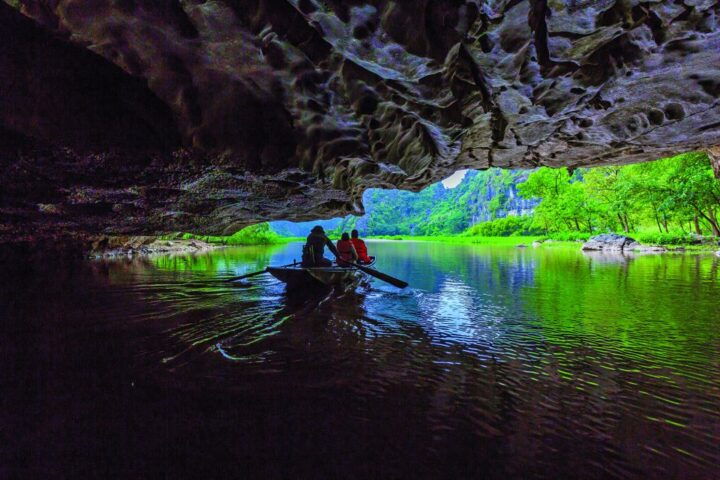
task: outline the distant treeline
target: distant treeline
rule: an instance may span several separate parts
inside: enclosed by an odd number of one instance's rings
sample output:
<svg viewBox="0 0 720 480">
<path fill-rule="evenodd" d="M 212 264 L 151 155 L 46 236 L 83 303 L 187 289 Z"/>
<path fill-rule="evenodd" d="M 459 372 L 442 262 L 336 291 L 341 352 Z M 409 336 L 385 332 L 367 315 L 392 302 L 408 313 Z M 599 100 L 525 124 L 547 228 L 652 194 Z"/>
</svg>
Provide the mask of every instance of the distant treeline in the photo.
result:
<svg viewBox="0 0 720 480">
<path fill-rule="evenodd" d="M 709 158 L 703 153 L 688 153 L 657 161 L 624 166 L 614 166 L 575 170 L 572 174 L 566 169 L 541 168 L 533 172 L 526 181 L 518 185 L 518 192 L 524 197 L 541 199 L 532 215 L 516 223 L 518 228 L 534 233 L 575 232 L 640 232 L 655 231 L 660 234 L 690 234 L 720 236 L 718 217 L 720 210 L 720 182 L 714 176 Z M 478 225 L 473 229 L 480 232 L 485 227 Z"/>
</svg>

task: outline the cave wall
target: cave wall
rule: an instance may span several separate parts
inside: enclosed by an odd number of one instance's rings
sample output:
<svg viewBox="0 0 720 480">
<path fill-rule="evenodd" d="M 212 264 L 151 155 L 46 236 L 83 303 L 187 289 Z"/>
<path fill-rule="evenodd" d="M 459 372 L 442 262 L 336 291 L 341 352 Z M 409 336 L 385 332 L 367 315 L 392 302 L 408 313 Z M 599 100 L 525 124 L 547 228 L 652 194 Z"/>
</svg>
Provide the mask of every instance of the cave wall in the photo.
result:
<svg viewBox="0 0 720 480">
<path fill-rule="evenodd" d="M 685 151 L 720 146 L 720 2 L 709 0 L 431 0 L 403 1 L 375 0 L 20 0 L 20 12 L 1 3 L 0 89 L 1 232 L 66 229 L 110 233 L 154 233 L 178 230 L 225 234 L 257 220 L 284 219 L 298 220 L 362 213 L 362 191 L 372 187 L 418 190 L 460 168 L 530 168 L 544 165 L 574 167 L 647 161 Z"/>
</svg>

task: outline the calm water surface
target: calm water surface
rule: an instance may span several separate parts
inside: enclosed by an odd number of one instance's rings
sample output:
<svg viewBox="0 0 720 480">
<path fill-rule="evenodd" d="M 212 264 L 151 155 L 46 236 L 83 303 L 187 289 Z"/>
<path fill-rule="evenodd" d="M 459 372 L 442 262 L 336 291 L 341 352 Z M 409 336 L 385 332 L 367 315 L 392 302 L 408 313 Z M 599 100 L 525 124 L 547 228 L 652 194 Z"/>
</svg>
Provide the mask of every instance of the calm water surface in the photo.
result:
<svg viewBox="0 0 720 480">
<path fill-rule="evenodd" d="M 362 281 L 353 289 L 298 296 L 267 275 L 238 285 L 222 282 L 223 278 L 298 259 L 300 245 L 227 249 L 208 254 L 66 265 L 29 264 L 7 270 L 0 298 L 0 387 L 0 478 L 175 478 L 179 477 L 226 478 L 720 478 L 720 258 L 709 255 L 591 256 L 558 246 L 528 249 L 403 242 L 374 242 L 369 246 L 380 270 L 409 281 L 412 287 L 401 291 L 378 281 Z"/>
</svg>

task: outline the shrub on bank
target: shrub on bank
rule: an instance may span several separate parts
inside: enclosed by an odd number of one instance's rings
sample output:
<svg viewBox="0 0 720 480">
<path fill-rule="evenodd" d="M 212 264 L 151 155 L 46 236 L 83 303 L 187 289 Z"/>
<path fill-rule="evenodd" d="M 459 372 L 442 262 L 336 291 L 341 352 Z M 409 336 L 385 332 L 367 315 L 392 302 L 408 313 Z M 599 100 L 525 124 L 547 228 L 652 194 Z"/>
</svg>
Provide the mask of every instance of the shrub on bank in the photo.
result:
<svg viewBox="0 0 720 480">
<path fill-rule="evenodd" d="M 399 235 L 374 235 L 370 238 L 374 239 L 391 240 L 403 240 L 403 236 Z"/>
<path fill-rule="evenodd" d="M 566 232 L 558 232 L 550 234 L 547 237 L 550 239 L 557 241 L 587 241 L 591 236 L 596 235 L 590 233 L 584 232 L 568 231 Z"/>
<path fill-rule="evenodd" d="M 533 225 L 533 219 L 529 216 L 510 216 L 476 224 L 469 228 L 463 235 L 468 236 L 498 237 L 515 236 L 530 236 L 542 234 L 542 231 Z"/>
<path fill-rule="evenodd" d="M 676 232 L 663 233 L 657 232 L 640 232 L 630 235 L 641 243 L 660 245 L 699 245 L 703 244 L 710 245 L 714 245 L 718 244 L 718 238 L 700 236 L 692 233 Z"/>
<path fill-rule="evenodd" d="M 188 233 L 181 234 L 180 238 L 187 240 L 197 239 L 211 244 L 228 245 L 266 245 L 284 243 L 287 239 L 279 235 L 272 230 L 267 222 L 247 227 L 230 236 L 221 236 L 199 235 Z M 177 238 L 177 234 L 171 235 Z"/>
</svg>

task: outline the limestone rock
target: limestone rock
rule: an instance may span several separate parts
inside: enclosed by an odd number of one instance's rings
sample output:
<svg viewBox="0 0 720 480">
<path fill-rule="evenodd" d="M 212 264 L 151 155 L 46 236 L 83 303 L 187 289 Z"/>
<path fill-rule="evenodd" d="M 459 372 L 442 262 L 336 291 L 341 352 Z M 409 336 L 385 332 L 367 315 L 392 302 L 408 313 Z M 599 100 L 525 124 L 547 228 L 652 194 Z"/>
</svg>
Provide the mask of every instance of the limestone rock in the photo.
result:
<svg viewBox="0 0 720 480">
<path fill-rule="evenodd" d="M 218 247 L 211 244 L 197 240 L 183 240 L 179 239 L 171 240 L 162 240 L 152 236 L 137 236 L 131 237 L 112 236 L 97 238 L 92 244 L 90 256 L 94 258 L 108 258 L 141 255 L 202 253 Z"/>
<path fill-rule="evenodd" d="M 20 11 L 0 3 L 0 232 L 60 230 L 121 234 L 159 233 L 180 230 L 220 234 L 266 219 L 305 219 L 362 213 L 362 192 L 370 187 L 418 190 L 460 168 L 532 168 L 540 165 L 573 167 L 646 161 L 694 149 L 711 149 L 720 143 L 720 2 L 678 0 L 600 1 L 358 0 L 213 0 L 209 1 L 19 0 Z"/>
<path fill-rule="evenodd" d="M 582 246 L 582 250 L 589 251 L 603 251 L 618 252 L 635 250 L 641 247 L 641 245 L 633 239 L 626 236 L 615 234 L 601 234 L 591 238 Z"/>
</svg>

